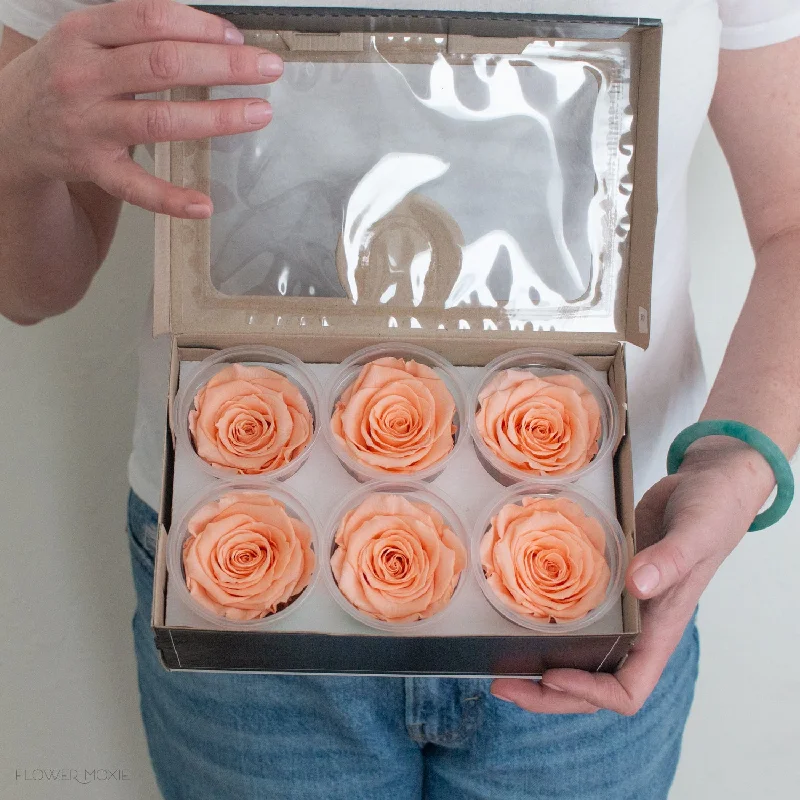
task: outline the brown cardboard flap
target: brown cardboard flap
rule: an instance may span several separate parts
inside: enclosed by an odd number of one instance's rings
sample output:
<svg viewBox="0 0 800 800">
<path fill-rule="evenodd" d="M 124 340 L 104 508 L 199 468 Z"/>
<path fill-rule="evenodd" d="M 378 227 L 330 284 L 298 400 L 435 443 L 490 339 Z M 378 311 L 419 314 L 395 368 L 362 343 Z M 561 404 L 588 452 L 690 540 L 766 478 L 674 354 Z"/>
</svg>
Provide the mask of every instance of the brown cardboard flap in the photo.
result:
<svg viewBox="0 0 800 800">
<path fill-rule="evenodd" d="M 624 339 L 645 349 L 649 345 L 652 270 L 658 207 L 657 192 L 658 127 L 659 123 L 659 88 L 662 38 L 660 27 L 642 30 L 634 45 L 638 51 L 639 69 L 631 73 L 638 106 L 635 123 L 636 129 L 634 190 L 632 198 L 627 296 L 627 314 Z"/>
<path fill-rule="evenodd" d="M 155 267 L 153 297 L 154 307 L 154 337 L 171 332 L 170 317 L 171 285 L 171 218 L 162 214 L 155 214 L 155 240 L 154 259 Z M 170 144 L 165 142 L 155 144 L 155 176 L 167 181 L 171 181 L 170 162 Z"/>
<path fill-rule="evenodd" d="M 320 34 L 291 31 L 284 31 L 279 34 L 290 51 L 325 52 L 361 52 L 364 48 L 364 34 L 359 32 L 324 33 Z"/>
<path fill-rule="evenodd" d="M 379 268 L 370 261 L 338 276 L 347 297 L 223 292 L 210 273 L 214 253 L 211 221 L 157 218 L 154 301 L 156 334 L 171 331 L 185 344 L 226 337 L 312 340 L 452 339 L 463 349 L 483 348 L 488 340 L 504 350 L 533 344 L 568 347 L 578 336 L 609 343 L 625 340 L 646 348 L 648 343 L 652 262 L 656 217 L 656 170 L 661 27 L 652 20 L 636 20 L 422 12 L 404 13 L 349 10 L 326 12 L 315 9 L 213 9 L 248 31 L 251 42 L 279 51 L 286 62 L 344 64 L 362 62 L 432 65 L 438 57 L 453 63 L 480 53 L 522 54 L 531 43 L 546 40 L 555 60 L 561 57 L 558 46 L 576 40 L 586 45 L 620 41 L 628 45 L 629 106 L 625 111 L 633 117 L 630 139 L 623 144 L 631 159 L 620 179 L 633 183 L 624 218 L 609 216 L 604 225 L 625 242 L 614 251 L 619 267 L 601 259 L 593 265 L 592 291 L 540 320 L 536 315 L 543 300 L 532 299 L 533 309 L 529 317 L 505 306 L 466 299 L 448 304 L 461 273 L 459 232 L 452 233 L 445 208 L 400 205 L 394 209 L 397 231 L 405 231 L 404 225 L 444 233 L 439 245 L 431 232 L 433 253 L 422 300 L 399 295 L 391 300 L 363 279 L 394 267 L 391 258 Z M 206 192 L 211 192 L 211 157 L 209 141 L 168 143 L 156 147 L 156 173 L 162 178 Z M 206 88 L 174 91 L 175 100 L 196 100 L 210 97 Z M 604 76 L 600 65 L 599 82 L 613 79 L 614 64 Z M 465 352 L 461 363 L 481 360 Z"/>
<path fill-rule="evenodd" d="M 404 11 L 379 9 L 217 5 L 203 5 L 203 11 L 221 16 L 231 21 L 242 30 L 284 30 L 325 34 L 347 32 L 385 33 L 400 30 L 415 34 L 464 35 L 502 38 L 525 37 L 592 39 L 622 37 L 630 27 L 660 27 L 660 20 L 637 17 L 610 17 L 575 15 L 449 11 L 416 9 Z"/>
</svg>

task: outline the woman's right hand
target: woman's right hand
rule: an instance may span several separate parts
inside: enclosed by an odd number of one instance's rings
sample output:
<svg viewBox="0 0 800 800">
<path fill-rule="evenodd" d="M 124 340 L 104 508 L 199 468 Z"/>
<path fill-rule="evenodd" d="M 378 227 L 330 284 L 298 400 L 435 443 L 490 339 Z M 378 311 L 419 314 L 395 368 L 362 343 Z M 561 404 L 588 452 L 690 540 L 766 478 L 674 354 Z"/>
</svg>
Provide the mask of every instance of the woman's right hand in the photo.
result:
<svg viewBox="0 0 800 800">
<path fill-rule="evenodd" d="M 54 180 L 70 183 L 91 182 L 117 198 L 152 211 L 185 218 L 206 218 L 213 212 L 210 198 L 201 192 L 177 187 L 151 175 L 131 159 L 131 146 L 144 143 L 205 138 L 257 130 L 268 124 L 273 113 L 268 102 L 255 98 L 178 102 L 133 99 L 136 93 L 148 93 L 184 86 L 251 85 L 271 83 L 283 73 L 283 63 L 279 56 L 243 44 L 242 34 L 231 24 L 218 17 L 166 0 L 122 0 L 70 13 L 35 45 L 0 70 L 0 170 L 4 183 L 25 189 L 35 184 Z"/>
</svg>

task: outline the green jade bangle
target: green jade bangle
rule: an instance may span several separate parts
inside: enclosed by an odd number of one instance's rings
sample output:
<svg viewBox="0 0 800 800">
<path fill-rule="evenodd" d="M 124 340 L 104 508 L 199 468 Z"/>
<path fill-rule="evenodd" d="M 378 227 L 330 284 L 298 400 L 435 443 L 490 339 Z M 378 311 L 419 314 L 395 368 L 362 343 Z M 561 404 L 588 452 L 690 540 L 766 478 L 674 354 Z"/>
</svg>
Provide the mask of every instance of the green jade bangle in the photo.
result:
<svg viewBox="0 0 800 800">
<path fill-rule="evenodd" d="M 670 476 L 678 471 L 689 447 L 699 439 L 710 436 L 725 436 L 740 440 L 761 454 L 773 471 L 777 486 L 777 493 L 774 501 L 770 507 L 756 516 L 748 531 L 756 531 L 764 529 L 776 523 L 786 514 L 792 502 L 794 494 L 794 479 L 791 465 L 779 447 L 767 436 L 756 428 L 734 420 L 704 420 L 689 426 L 678 435 L 670 447 L 667 458 L 667 471 Z"/>
</svg>

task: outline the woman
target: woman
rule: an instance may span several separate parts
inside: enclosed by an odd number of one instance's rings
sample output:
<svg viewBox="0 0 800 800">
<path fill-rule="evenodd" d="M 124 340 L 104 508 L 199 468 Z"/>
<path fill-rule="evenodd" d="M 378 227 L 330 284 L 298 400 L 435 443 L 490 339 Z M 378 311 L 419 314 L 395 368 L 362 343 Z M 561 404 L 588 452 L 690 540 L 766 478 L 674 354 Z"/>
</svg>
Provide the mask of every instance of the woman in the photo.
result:
<svg viewBox="0 0 800 800">
<path fill-rule="evenodd" d="M 659 222 L 654 270 L 651 347 L 629 353 L 630 395 L 637 487 L 650 487 L 637 508 L 640 535 L 654 543 L 632 560 L 627 588 L 645 601 L 642 636 L 624 666 L 613 676 L 552 669 L 539 684 L 525 681 L 281 677 L 166 673 L 158 664 L 149 628 L 163 392 L 157 380 L 164 343 L 143 342 L 139 411 L 131 470 L 130 532 L 138 605 L 134 622 L 144 723 L 159 784 L 166 799 L 286 797 L 313 798 L 515 798 L 645 800 L 665 797 L 673 777 L 696 674 L 697 642 L 693 616 L 698 599 L 718 567 L 743 536 L 774 485 L 773 471 L 756 451 L 733 439 L 705 438 L 692 447 L 676 475 L 660 480 L 667 446 L 680 428 L 697 419 L 735 419 L 759 429 L 791 456 L 799 442 L 800 408 L 785 401 L 800 389 L 800 281 L 796 275 L 800 246 L 800 94 L 794 77 L 800 64 L 800 15 L 794 0 L 556 0 L 523 4 L 535 12 L 662 18 L 664 35 L 659 173 Z M 238 133 L 264 127 L 272 117 L 269 104 L 241 99 L 179 106 L 132 99 L 132 94 L 188 84 L 264 84 L 279 78 L 282 67 L 278 57 L 243 45 L 239 31 L 215 18 L 164 0 L 126 0 L 63 14 L 82 4 L 75 0 L 0 0 L 0 19 L 6 23 L 0 54 L 0 311 L 19 324 L 34 324 L 79 302 L 109 248 L 122 200 L 174 216 L 201 218 L 213 213 L 207 196 L 159 182 L 134 165 L 128 154 L 131 144 Z M 689 156 L 707 111 L 733 170 L 757 260 L 753 283 L 717 380 L 703 408 L 704 391 L 688 293 L 685 190 Z M 446 2 L 441 7 L 520 11 L 520 2 L 484 3 Z M 413 8 L 416 3 L 392 0 L 372 6 Z"/>
</svg>

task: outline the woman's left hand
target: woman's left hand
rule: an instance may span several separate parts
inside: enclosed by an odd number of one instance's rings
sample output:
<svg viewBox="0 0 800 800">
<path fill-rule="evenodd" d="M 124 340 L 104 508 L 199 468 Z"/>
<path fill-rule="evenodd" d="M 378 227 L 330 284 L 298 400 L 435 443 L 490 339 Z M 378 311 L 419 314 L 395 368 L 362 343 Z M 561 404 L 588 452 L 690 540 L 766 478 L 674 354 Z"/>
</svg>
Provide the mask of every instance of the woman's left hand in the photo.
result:
<svg viewBox="0 0 800 800">
<path fill-rule="evenodd" d="M 706 439 L 692 447 L 679 472 L 660 481 L 647 492 L 636 509 L 637 539 L 645 547 L 629 564 L 626 581 L 627 590 L 642 600 L 642 631 L 623 666 L 614 674 L 591 673 L 572 669 L 549 669 L 539 681 L 517 679 L 498 679 L 493 682 L 492 693 L 529 711 L 539 713 L 591 713 L 604 708 L 629 716 L 639 711 L 655 687 L 694 612 L 701 595 L 719 566 L 744 536 L 774 484 L 771 469 L 756 452 L 730 440 Z"/>
</svg>

